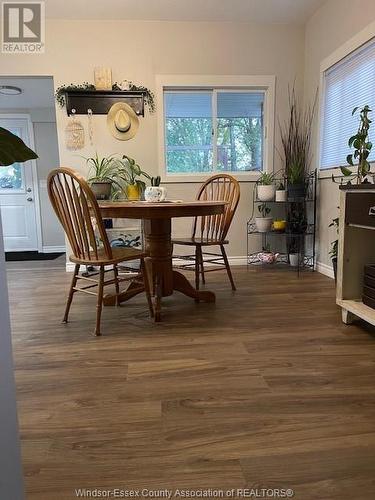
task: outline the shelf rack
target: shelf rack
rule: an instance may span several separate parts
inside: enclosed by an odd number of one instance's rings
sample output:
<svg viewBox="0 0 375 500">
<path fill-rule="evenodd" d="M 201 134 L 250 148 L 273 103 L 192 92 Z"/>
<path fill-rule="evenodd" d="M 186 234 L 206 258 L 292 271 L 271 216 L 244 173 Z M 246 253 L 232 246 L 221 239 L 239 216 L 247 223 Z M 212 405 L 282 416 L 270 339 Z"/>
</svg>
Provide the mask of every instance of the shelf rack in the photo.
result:
<svg viewBox="0 0 375 500">
<path fill-rule="evenodd" d="M 305 217 L 307 222 L 306 227 L 303 231 L 297 233 L 288 231 L 288 227 L 284 232 L 272 230 L 267 232 L 258 232 L 255 221 L 256 205 L 264 203 L 257 199 L 255 189 L 253 200 L 253 212 L 251 217 L 247 224 L 247 265 L 256 265 L 264 267 L 274 266 L 295 269 L 299 275 L 301 270 L 314 270 L 316 261 L 315 248 L 316 226 L 316 187 L 317 175 L 315 170 L 305 178 L 306 188 L 305 197 L 290 198 L 282 202 L 270 201 L 265 203 L 270 206 L 272 215 L 284 218 L 288 221 L 291 215 L 291 211 L 297 209 L 303 211 Z M 263 264 L 257 256 L 268 243 L 274 253 L 279 253 L 278 259 L 276 264 Z M 297 248 L 297 252 L 299 256 L 297 266 L 291 266 L 289 260 L 288 249 L 292 242 Z M 255 245 L 251 244 L 256 237 L 260 242 L 258 251 L 252 251 Z"/>
<path fill-rule="evenodd" d="M 133 108 L 134 112 L 139 116 L 144 116 L 144 98 L 147 92 L 143 91 L 131 91 L 109 90 L 69 90 L 65 92 L 66 111 L 69 117 L 72 113 L 72 110 L 75 109 L 75 114 L 87 114 L 89 108 L 93 114 L 107 114 L 113 104 L 120 102 L 124 102 Z"/>
</svg>

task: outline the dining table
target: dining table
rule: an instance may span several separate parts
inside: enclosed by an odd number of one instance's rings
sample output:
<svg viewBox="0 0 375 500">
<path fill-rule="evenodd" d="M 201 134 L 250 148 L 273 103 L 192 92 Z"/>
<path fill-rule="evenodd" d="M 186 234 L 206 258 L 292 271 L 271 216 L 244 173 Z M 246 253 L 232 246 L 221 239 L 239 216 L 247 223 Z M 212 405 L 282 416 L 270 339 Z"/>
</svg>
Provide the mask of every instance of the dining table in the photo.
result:
<svg viewBox="0 0 375 500">
<path fill-rule="evenodd" d="M 172 229 L 172 219 L 185 217 L 213 216 L 222 214 L 227 203 L 223 201 L 170 201 L 160 202 L 132 201 L 98 201 L 100 211 L 103 219 L 139 219 L 143 221 L 145 248 L 147 256 L 145 260 L 148 271 L 152 277 L 154 299 L 154 321 L 161 321 L 162 298 L 173 295 L 174 290 L 194 299 L 198 302 L 215 302 L 215 294 L 208 290 L 196 290 L 185 276 L 178 271 L 173 269 L 172 259 L 173 255 L 173 246 L 171 237 Z M 135 281 L 130 283 L 129 287 L 118 295 L 118 304 L 126 301 L 144 291 L 144 287 Z M 116 294 L 107 294 L 103 300 L 104 305 L 111 306 L 116 305 Z"/>
</svg>

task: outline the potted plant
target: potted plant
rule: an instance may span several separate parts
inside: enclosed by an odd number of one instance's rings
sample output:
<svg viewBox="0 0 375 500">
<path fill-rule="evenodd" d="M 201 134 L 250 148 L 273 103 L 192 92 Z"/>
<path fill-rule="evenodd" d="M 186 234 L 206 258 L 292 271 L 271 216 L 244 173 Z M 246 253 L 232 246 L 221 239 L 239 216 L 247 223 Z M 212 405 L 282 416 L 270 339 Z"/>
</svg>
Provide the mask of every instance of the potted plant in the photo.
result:
<svg viewBox="0 0 375 500">
<path fill-rule="evenodd" d="M 165 200 L 166 196 L 166 191 L 164 187 L 160 187 L 160 184 L 161 180 L 160 176 L 156 176 L 158 177 L 151 177 L 151 186 L 146 187 L 145 192 L 145 201 L 150 202 L 160 202 Z"/>
<path fill-rule="evenodd" d="M 310 154 L 312 126 L 315 113 L 317 98 L 317 93 L 313 104 L 304 109 L 299 105 L 294 86 L 291 92 L 289 89 L 289 115 L 288 119 L 283 126 L 279 124 L 282 146 L 282 158 L 285 165 L 285 170 L 287 181 L 288 198 L 292 199 L 305 197 L 305 193 L 306 183 L 305 179 L 308 174 L 311 160 Z"/>
<path fill-rule="evenodd" d="M 287 189 L 288 199 L 292 200 L 305 197 L 306 184 L 305 181 L 305 170 L 303 164 L 299 162 L 295 162 L 290 164 L 288 170 L 288 180 Z"/>
<path fill-rule="evenodd" d="M 298 267 L 300 260 L 300 253 L 298 237 L 294 236 L 292 236 L 288 242 L 288 256 L 289 264 L 293 267 Z"/>
<path fill-rule="evenodd" d="M 331 247 L 329 253 L 332 263 L 334 274 L 335 283 L 337 280 L 337 268 L 338 246 L 338 239 L 335 240 L 331 242 Z M 334 227 L 337 235 L 339 228 L 339 217 L 335 217 L 337 218 L 332 219 L 332 221 L 329 225 L 329 227 Z"/>
<path fill-rule="evenodd" d="M 144 192 L 146 185 L 144 181 L 139 178 L 142 176 L 150 180 L 150 176 L 144 171 L 140 167 L 135 161 L 135 160 L 123 154 L 122 163 L 124 168 L 122 172 L 122 178 L 125 183 L 125 193 L 128 199 L 132 201 L 139 200 Z"/>
<path fill-rule="evenodd" d="M 88 182 L 97 199 L 101 200 L 110 199 L 112 191 L 113 183 L 120 187 L 121 187 L 120 183 L 122 166 L 120 161 L 113 155 L 106 157 L 100 158 L 96 152 L 95 157 L 85 158 L 86 162 L 89 167 L 89 175 Z"/>
<path fill-rule="evenodd" d="M 273 200 L 275 196 L 274 173 L 262 172 L 257 182 L 257 194 L 258 200 L 264 202 Z"/>
<path fill-rule="evenodd" d="M 355 161 L 358 161 L 357 167 L 357 171 L 353 173 L 347 166 L 340 167 L 342 174 L 346 177 L 353 177 L 346 183 L 350 185 L 352 180 L 356 179 L 356 183 L 357 185 L 369 182 L 367 176 L 370 172 L 370 163 L 367 161 L 372 149 L 372 144 L 369 140 L 369 132 L 371 121 L 368 115 L 372 111 L 368 105 L 366 105 L 360 110 L 359 117 L 359 126 L 356 134 L 350 137 L 348 141 L 348 145 L 350 148 L 354 147 L 354 152 L 347 156 L 347 161 L 350 166 L 355 167 Z M 355 107 L 352 112 L 352 116 L 358 111 L 359 107 Z M 333 174 L 331 179 L 335 181 Z"/>
<path fill-rule="evenodd" d="M 258 210 L 261 215 L 261 217 L 255 217 L 255 221 L 258 232 L 264 233 L 269 231 L 271 230 L 272 222 L 272 217 L 268 216 L 271 211 L 271 210 L 267 205 L 266 203 L 262 203 L 262 204 L 258 206 Z"/>
<path fill-rule="evenodd" d="M 285 202 L 287 198 L 286 195 L 285 185 L 283 181 L 280 181 L 277 186 L 275 193 L 275 201 L 278 202 Z"/>
</svg>

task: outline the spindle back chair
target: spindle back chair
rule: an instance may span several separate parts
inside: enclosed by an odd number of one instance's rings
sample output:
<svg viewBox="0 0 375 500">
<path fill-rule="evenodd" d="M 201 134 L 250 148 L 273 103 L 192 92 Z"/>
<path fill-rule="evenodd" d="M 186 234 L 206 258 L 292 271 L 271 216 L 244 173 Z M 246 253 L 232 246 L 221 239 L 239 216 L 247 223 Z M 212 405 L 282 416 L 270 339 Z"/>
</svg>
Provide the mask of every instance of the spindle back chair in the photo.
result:
<svg viewBox="0 0 375 500">
<path fill-rule="evenodd" d="M 205 272 L 208 272 L 225 269 L 228 275 L 233 290 L 236 290 L 229 263 L 224 246 L 229 243 L 226 238 L 240 199 L 240 187 L 239 183 L 233 176 L 223 173 L 211 176 L 200 188 L 197 195 L 197 200 L 211 201 L 220 200 L 227 202 L 223 214 L 195 217 L 193 224 L 192 234 L 190 238 L 177 238 L 173 239 L 173 244 L 182 245 L 195 246 L 195 255 L 175 256 L 189 262 L 177 267 L 189 270 L 195 270 L 195 276 L 196 288 L 199 289 L 200 275 L 204 284 L 205 282 Z M 202 247 L 216 245 L 220 247 L 221 253 L 203 252 Z M 214 267 L 205 271 L 204 266 L 205 263 L 221 267 Z M 209 257 L 204 260 L 204 256 Z"/>
<path fill-rule="evenodd" d="M 63 322 L 68 322 L 68 317 L 74 293 L 79 291 L 97 296 L 97 311 L 95 335 L 100 335 L 100 321 L 101 317 L 104 286 L 115 285 L 116 297 L 120 294 L 119 284 L 125 281 L 141 279 L 143 281 L 151 315 L 153 314 L 149 282 L 144 262 L 145 253 L 141 250 L 130 248 L 111 248 L 101 215 L 97 201 L 86 180 L 79 174 L 72 169 L 65 167 L 61 167 L 50 172 L 47 183 L 49 197 L 54 210 L 66 234 L 73 253 L 68 259 L 75 263 L 75 267 L 65 311 Z M 117 265 L 121 262 L 140 259 L 140 273 L 131 277 L 119 277 Z M 89 265 L 98 267 L 100 271 L 87 276 L 79 275 L 80 265 Z M 114 279 L 104 281 L 104 274 L 109 271 L 113 271 Z M 76 286 L 78 280 L 84 280 L 90 284 L 79 288 Z M 107 271 L 104 266 L 114 266 Z M 99 281 L 92 277 L 99 275 Z M 94 287 L 98 288 L 96 292 L 92 291 Z"/>
</svg>

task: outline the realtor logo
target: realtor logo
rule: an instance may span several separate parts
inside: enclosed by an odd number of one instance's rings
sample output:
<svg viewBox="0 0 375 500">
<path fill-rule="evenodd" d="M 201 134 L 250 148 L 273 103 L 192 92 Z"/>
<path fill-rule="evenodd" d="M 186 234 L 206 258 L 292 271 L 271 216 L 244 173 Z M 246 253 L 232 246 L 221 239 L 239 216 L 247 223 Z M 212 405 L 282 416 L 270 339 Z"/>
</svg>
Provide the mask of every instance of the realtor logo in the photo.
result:
<svg viewBox="0 0 375 500">
<path fill-rule="evenodd" d="M 2 52 L 14 54 L 37 54 L 44 53 L 45 20 L 44 9 L 44 2 L 2 2 Z"/>
</svg>

